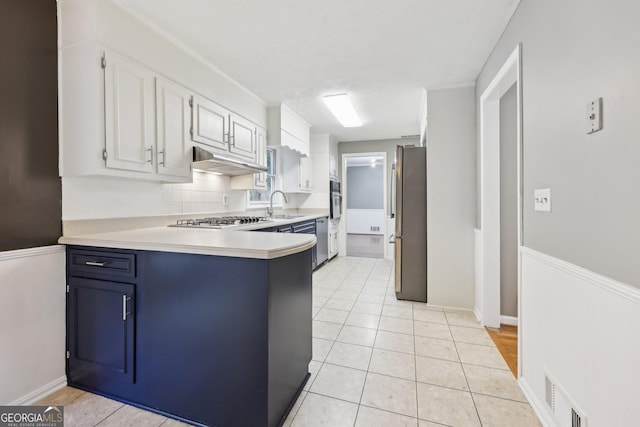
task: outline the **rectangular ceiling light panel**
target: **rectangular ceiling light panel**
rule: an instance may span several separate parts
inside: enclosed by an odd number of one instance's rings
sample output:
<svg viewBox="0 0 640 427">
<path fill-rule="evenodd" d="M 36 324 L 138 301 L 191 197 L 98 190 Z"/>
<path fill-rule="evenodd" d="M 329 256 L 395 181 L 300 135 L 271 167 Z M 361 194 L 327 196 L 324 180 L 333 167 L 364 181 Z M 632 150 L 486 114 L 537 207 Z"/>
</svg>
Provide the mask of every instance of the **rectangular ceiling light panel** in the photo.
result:
<svg viewBox="0 0 640 427">
<path fill-rule="evenodd" d="M 363 124 L 356 111 L 350 99 L 347 94 L 339 94 L 337 95 L 329 95 L 324 97 L 323 100 L 327 106 L 344 127 L 359 127 Z"/>
</svg>

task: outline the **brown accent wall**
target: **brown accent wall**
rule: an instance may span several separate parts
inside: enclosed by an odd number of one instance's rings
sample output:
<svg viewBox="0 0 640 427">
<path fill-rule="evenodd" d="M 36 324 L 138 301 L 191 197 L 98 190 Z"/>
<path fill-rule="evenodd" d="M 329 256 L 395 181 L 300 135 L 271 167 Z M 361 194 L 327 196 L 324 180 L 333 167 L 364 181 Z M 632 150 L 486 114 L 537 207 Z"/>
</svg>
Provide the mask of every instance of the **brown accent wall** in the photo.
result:
<svg viewBox="0 0 640 427">
<path fill-rule="evenodd" d="M 55 0 L 0 0 L 0 250 L 10 250 L 56 244 L 61 232 L 61 184 L 58 172 L 57 64 L 57 20 Z"/>
</svg>

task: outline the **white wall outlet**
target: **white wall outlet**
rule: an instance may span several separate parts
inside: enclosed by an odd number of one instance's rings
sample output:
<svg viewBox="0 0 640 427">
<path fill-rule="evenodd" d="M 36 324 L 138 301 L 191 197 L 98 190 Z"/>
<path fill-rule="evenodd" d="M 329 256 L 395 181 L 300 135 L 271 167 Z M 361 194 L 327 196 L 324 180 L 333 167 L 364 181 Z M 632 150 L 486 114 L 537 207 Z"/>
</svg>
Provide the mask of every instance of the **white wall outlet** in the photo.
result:
<svg viewBox="0 0 640 427">
<path fill-rule="evenodd" d="M 544 189 L 536 189 L 534 192 L 535 207 L 535 211 L 546 212 L 551 212 L 551 193 L 549 188 Z"/>
<path fill-rule="evenodd" d="M 229 202 L 228 196 L 225 192 L 223 195 L 222 193 L 222 202 L 223 206 L 228 206 Z"/>
<path fill-rule="evenodd" d="M 603 102 L 603 98 L 597 98 L 589 103 L 587 106 L 586 129 L 586 133 L 589 134 L 599 131 L 603 128 L 602 114 Z"/>
</svg>

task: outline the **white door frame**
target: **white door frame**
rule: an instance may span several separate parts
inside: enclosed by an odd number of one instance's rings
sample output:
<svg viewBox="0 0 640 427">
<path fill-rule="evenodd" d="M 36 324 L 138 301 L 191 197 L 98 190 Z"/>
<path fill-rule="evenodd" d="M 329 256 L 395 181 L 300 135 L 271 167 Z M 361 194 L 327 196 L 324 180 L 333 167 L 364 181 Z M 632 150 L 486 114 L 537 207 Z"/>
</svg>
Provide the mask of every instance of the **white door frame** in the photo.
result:
<svg viewBox="0 0 640 427">
<path fill-rule="evenodd" d="M 342 175 L 341 190 L 344 202 L 342 208 L 341 220 L 339 227 L 339 255 L 346 256 L 346 239 L 347 229 L 346 224 L 347 220 L 346 215 L 346 203 L 348 195 L 347 192 L 347 158 L 379 156 L 383 156 L 383 168 L 384 172 L 383 177 L 383 199 L 384 219 L 383 223 L 384 245 L 384 259 L 386 259 L 388 254 L 388 244 L 389 236 L 387 224 L 388 211 L 387 190 L 387 152 L 363 152 L 361 153 L 343 153 L 341 162 L 342 164 Z"/>
<path fill-rule="evenodd" d="M 480 149 L 481 185 L 481 231 L 482 235 L 481 258 L 482 271 L 479 277 L 481 282 L 476 284 L 476 291 L 479 295 L 481 321 L 485 326 L 500 327 L 500 319 L 500 99 L 508 89 L 517 83 L 517 215 L 518 249 L 522 244 L 522 105 L 521 48 L 519 44 L 498 72 L 480 98 L 480 131 L 481 145 Z M 518 254 L 518 327 L 521 323 L 521 265 L 520 254 Z M 522 338 L 517 341 L 519 348 L 518 355 L 520 359 Z M 518 363 L 519 375 L 521 371 L 522 363 Z"/>
</svg>

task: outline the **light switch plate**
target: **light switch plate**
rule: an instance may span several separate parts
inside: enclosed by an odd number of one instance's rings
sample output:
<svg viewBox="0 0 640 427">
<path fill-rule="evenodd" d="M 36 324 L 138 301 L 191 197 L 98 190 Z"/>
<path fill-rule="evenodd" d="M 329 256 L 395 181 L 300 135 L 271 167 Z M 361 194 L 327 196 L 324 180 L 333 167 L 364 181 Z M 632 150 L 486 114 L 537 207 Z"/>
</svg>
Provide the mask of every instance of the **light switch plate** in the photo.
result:
<svg viewBox="0 0 640 427">
<path fill-rule="evenodd" d="M 534 192 L 535 208 L 534 206 L 535 211 L 546 212 L 551 212 L 551 197 L 550 188 L 545 189 L 536 189 Z"/>
<path fill-rule="evenodd" d="M 227 206 L 229 202 L 228 200 L 228 196 L 225 192 L 223 195 L 222 193 L 222 202 L 223 206 Z"/>
<path fill-rule="evenodd" d="M 602 98 L 597 98 L 589 103 L 587 106 L 586 129 L 586 133 L 589 134 L 599 131 L 603 128 L 602 114 L 603 100 Z"/>
</svg>

